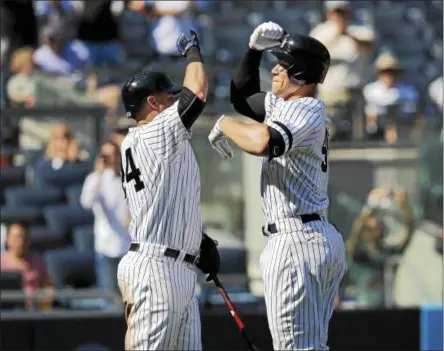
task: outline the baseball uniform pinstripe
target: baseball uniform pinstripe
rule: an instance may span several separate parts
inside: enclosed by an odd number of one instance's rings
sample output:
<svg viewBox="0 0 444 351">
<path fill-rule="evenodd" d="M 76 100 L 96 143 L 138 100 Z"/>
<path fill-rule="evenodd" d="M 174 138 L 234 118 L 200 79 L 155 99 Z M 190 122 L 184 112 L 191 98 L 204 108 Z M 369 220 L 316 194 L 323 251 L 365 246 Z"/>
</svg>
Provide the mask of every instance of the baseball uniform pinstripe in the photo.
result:
<svg viewBox="0 0 444 351">
<path fill-rule="evenodd" d="M 309 97 L 286 101 L 268 92 L 265 99 L 266 115 L 265 123 L 279 132 L 285 140 L 285 152 L 282 156 L 271 159 L 263 158 L 262 163 L 261 186 L 262 205 L 266 223 L 265 230 L 268 240 L 260 260 L 264 283 L 268 319 L 275 350 L 327 350 L 328 324 L 333 312 L 334 300 L 346 269 L 344 244 L 340 233 L 328 222 L 322 212 L 328 208 L 328 142 L 327 121 L 324 104 L 319 100 Z M 318 214 L 321 219 L 303 223 L 301 215 Z"/>
<path fill-rule="evenodd" d="M 200 247 L 202 228 L 200 205 L 200 183 L 199 168 L 189 141 L 191 133 L 186 130 L 178 114 L 177 103 L 161 113 L 151 122 L 131 129 L 122 144 L 122 181 L 132 219 L 129 230 L 133 242 L 140 242 L 140 250 L 136 252 L 128 252 L 119 264 L 118 275 L 119 284 L 126 307 L 127 329 L 125 344 L 126 350 L 201 350 L 200 319 L 197 302 L 194 296 L 196 280 L 196 276 L 191 264 L 182 261 L 184 254 L 197 255 Z M 163 255 L 167 247 L 181 251 L 181 255 L 176 261 Z"/>
</svg>

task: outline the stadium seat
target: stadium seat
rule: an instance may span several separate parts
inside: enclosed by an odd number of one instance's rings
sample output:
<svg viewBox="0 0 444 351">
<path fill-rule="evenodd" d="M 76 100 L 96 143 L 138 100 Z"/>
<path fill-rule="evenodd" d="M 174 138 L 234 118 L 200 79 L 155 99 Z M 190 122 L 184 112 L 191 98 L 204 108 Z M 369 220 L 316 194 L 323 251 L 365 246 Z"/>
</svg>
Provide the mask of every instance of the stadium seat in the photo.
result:
<svg viewBox="0 0 444 351">
<path fill-rule="evenodd" d="M 84 288 L 93 287 L 95 284 L 94 254 L 79 253 L 74 247 L 70 247 L 47 251 L 44 255 L 45 262 L 46 262 L 51 283 L 53 284 L 56 289 L 61 289 L 69 287 L 76 288 Z"/>
<path fill-rule="evenodd" d="M 47 187 L 63 189 L 69 186 L 82 183 L 91 169 L 90 162 L 85 162 L 74 164 L 65 164 L 59 169 L 55 169 L 53 168 L 50 160 L 39 160 L 35 168 L 35 175 L 36 185 L 40 188 L 46 189 Z"/>
<path fill-rule="evenodd" d="M 83 183 L 80 184 L 72 185 L 67 188 L 66 191 L 66 196 L 68 200 L 68 203 L 72 205 L 76 205 L 80 203 L 80 198 L 83 187 Z"/>
<path fill-rule="evenodd" d="M 75 229 L 73 228 L 83 225 L 92 224 L 94 220 L 92 212 L 84 209 L 78 205 L 64 205 L 60 206 L 48 206 L 43 209 L 43 213 L 49 228 L 51 229 L 65 234 L 70 233 Z"/>
<path fill-rule="evenodd" d="M 91 225 L 87 225 L 81 226 L 75 228 L 73 234 L 73 242 L 75 247 L 79 252 L 86 253 L 94 253 L 94 227 L 91 223 Z"/>
<path fill-rule="evenodd" d="M 48 250 L 55 249 L 63 247 L 67 244 L 67 237 L 63 233 L 56 231 L 52 230 L 45 226 L 31 226 L 29 231 L 30 239 L 30 249 L 41 252 Z"/>
<path fill-rule="evenodd" d="M 9 187 L 14 186 L 24 186 L 26 182 L 26 171 L 25 167 L 10 167 L 4 168 L 2 167 L 0 174 L 0 203 L 3 204 L 5 203 L 4 194 L 4 190 Z"/>
<path fill-rule="evenodd" d="M 2 206 L 0 212 L 0 223 L 10 224 L 16 222 L 24 222 L 30 225 L 35 225 L 44 224 L 44 219 L 42 213 L 40 209 L 26 207 L 24 206 Z"/>
<path fill-rule="evenodd" d="M 55 189 L 51 189 L 51 188 L 43 190 L 41 189 L 34 189 L 22 186 L 18 187 L 13 187 L 5 189 L 5 196 L 6 202 L 8 206 L 17 206 L 40 207 L 53 204 L 62 203 L 64 199 L 64 195 L 62 191 Z"/>
</svg>

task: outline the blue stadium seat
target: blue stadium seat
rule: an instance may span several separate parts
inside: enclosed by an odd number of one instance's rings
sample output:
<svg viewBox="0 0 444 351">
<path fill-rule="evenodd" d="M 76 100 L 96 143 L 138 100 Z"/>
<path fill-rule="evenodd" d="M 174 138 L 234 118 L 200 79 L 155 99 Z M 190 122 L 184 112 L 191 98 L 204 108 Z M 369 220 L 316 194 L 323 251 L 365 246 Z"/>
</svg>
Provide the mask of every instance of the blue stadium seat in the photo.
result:
<svg viewBox="0 0 444 351">
<path fill-rule="evenodd" d="M 46 262 L 50 279 L 56 289 L 60 289 L 69 287 L 78 288 L 86 288 L 95 286 L 94 254 L 79 253 L 74 247 L 70 247 L 47 251 L 44 255 L 45 262 Z"/>
<path fill-rule="evenodd" d="M 67 242 L 67 237 L 63 233 L 50 229 L 46 226 L 31 226 L 29 231 L 30 239 L 30 245 L 31 249 L 41 252 L 48 250 L 60 248 L 66 246 Z"/>
<path fill-rule="evenodd" d="M 91 225 L 87 225 L 81 226 L 75 228 L 73 234 L 73 242 L 75 247 L 79 252 L 86 253 L 94 253 L 94 227 L 91 223 Z"/>
<path fill-rule="evenodd" d="M 42 213 L 40 209 L 26 207 L 24 206 L 2 206 L 0 210 L 0 222 L 3 223 L 8 224 L 16 222 L 25 222 L 31 225 L 36 225 L 44 223 L 44 219 Z"/>
<path fill-rule="evenodd" d="M 4 168 L 2 167 L 0 174 L 0 203 L 4 205 L 4 192 L 6 188 L 13 186 L 24 186 L 26 182 L 26 171 L 25 167 L 12 167 Z"/>
<path fill-rule="evenodd" d="M 91 170 L 91 166 L 89 162 L 85 162 L 74 164 L 65 164 L 59 169 L 54 169 L 50 160 L 42 159 L 37 162 L 35 169 L 35 179 L 37 187 L 45 189 L 49 187 L 54 188 L 61 188 L 63 189 L 69 186 L 82 183 Z"/>
<path fill-rule="evenodd" d="M 72 232 L 74 228 L 83 225 L 92 224 L 94 220 L 92 212 L 84 209 L 78 205 L 63 205 L 61 206 L 48 206 L 43 209 L 43 213 L 49 228 L 56 231 L 67 234 Z"/>
<path fill-rule="evenodd" d="M 37 207 L 37 208 L 48 205 L 62 203 L 64 200 L 64 195 L 62 191 L 55 189 L 34 189 L 22 186 L 18 187 L 13 187 L 5 189 L 5 197 L 7 205 L 14 206 L 22 206 Z"/>
<path fill-rule="evenodd" d="M 78 184 L 70 186 L 66 189 L 66 195 L 69 204 L 76 205 L 80 203 L 80 198 L 83 187 L 83 183 L 79 184 Z"/>
</svg>

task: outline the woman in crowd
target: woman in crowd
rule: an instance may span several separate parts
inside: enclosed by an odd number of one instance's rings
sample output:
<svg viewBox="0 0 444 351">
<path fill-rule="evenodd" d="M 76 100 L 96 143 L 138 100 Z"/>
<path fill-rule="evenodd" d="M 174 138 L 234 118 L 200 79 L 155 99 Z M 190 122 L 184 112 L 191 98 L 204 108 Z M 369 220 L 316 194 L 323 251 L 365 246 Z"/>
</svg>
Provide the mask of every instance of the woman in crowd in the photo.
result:
<svg viewBox="0 0 444 351">
<path fill-rule="evenodd" d="M 46 264 L 40 255 L 29 250 L 29 238 L 28 225 L 21 223 L 11 223 L 7 229 L 6 236 L 6 250 L 1 251 L 1 272 L 17 272 L 21 273 L 23 280 L 23 289 L 25 293 L 33 293 L 40 289 L 49 288 L 50 286 Z M 26 301 L 27 307 L 35 306 L 35 302 L 31 298 Z"/>
</svg>

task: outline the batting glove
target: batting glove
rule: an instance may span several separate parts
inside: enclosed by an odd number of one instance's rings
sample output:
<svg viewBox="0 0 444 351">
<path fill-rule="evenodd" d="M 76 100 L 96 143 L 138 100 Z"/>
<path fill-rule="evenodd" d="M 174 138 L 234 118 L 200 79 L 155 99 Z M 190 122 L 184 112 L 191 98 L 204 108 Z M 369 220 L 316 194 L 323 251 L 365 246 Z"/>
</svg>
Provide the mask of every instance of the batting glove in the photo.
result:
<svg viewBox="0 0 444 351">
<path fill-rule="evenodd" d="M 219 154 L 222 158 L 227 159 L 232 158 L 234 154 L 231 147 L 228 142 L 228 140 L 221 130 L 219 126 L 220 121 L 226 116 L 222 115 L 218 120 L 210 133 L 208 138 L 212 146 Z"/>
<path fill-rule="evenodd" d="M 279 45 L 280 45 L 280 39 L 285 35 L 285 31 L 282 27 L 277 24 L 273 22 L 265 22 L 257 27 L 250 37 L 249 47 L 254 49 L 260 51 Z"/>
<path fill-rule="evenodd" d="M 181 55 L 186 56 L 187 52 L 190 48 L 194 46 L 198 48 L 199 48 L 199 42 L 197 36 L 195 32 L 191 30 L 190 33 L 190 37 L 185 34 L 186 33 L 181 33 L 177 40 L 176 45 L 178 51 Z"/>
</svg>

